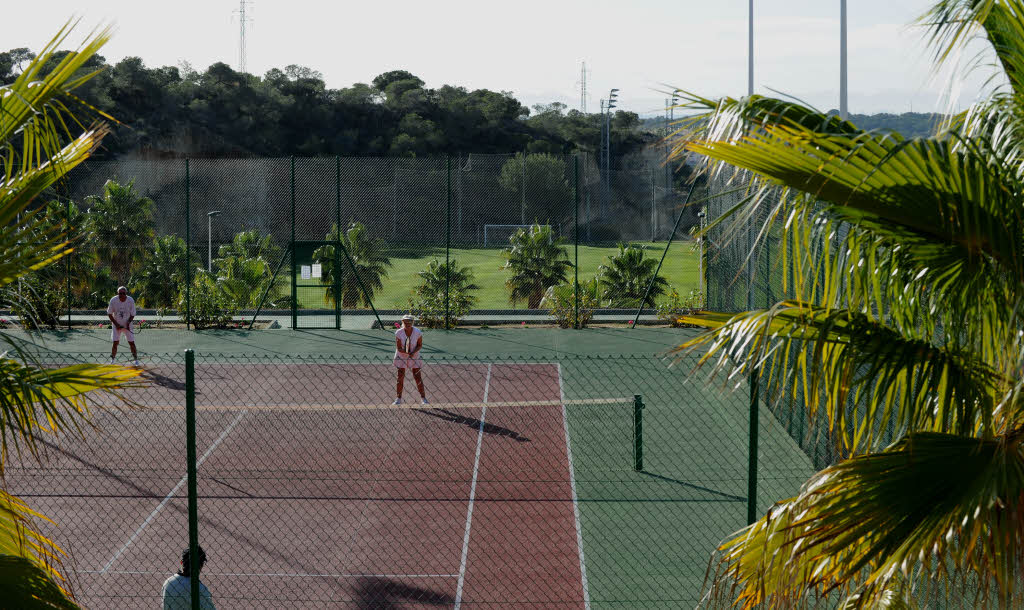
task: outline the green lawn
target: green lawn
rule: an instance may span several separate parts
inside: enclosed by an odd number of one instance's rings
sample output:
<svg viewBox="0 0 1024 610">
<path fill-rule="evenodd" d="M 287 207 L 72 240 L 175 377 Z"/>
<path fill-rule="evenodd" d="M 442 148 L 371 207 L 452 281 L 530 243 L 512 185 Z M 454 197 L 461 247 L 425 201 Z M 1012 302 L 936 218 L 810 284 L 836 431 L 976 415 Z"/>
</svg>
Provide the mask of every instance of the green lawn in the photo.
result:
<svg viewBox="0 0 1024 610">
<path fill-rule="evenodd" d="M 478 309 L 525 308 L 525 302 L 510 303 L 505 285 L 508 273 L 503 267 L 505 260 L 499 248 L 452 248 L 451 257 L 474 272 L 474 281 L 480 288 L 475 293 Z M 407 307 L 410 295 L 418 283 L 417 273 L 425 268 L 431 258 L 436 257 L 444 261 L 445 249 L 426 247 L 421 249 L 396 251 L 391 254 L 392 267 L 382 289 L 374 295 L 374 305 L 381 309 L 403 309 Z M 691 250 L 692 241 L 675 241 L 665 259 L 661 274 L 684 297 L 697 287 L 697 254 Z M 581 283 L 596 275 L 598 267 L 618 251 L 615 246 L 605 247 L 579 246 L 579 278 Z M 309 287 L 298 289 L 300 306 L 306 308 L 326 308 L 323 288 Z M 650 248 L 646 255 L 658 259 L 664 250 L 666 242 L 634 242 Z M 571 245 L 567 249 L 571 260 L 575 260 L 573 249 Z"/>
</svg>

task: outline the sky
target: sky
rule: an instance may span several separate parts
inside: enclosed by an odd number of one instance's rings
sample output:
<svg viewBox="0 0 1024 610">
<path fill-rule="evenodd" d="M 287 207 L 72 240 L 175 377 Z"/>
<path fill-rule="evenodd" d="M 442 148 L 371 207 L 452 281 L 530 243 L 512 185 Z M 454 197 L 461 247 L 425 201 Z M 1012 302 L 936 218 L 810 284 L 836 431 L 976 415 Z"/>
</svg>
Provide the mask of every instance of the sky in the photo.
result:
<svg viewBox="0 0 1024 610">
<path fill-rule="evenodd" d="M 247 72 L 258 74 L 295 63 L 321 72 L 331 89 L 369 82 L 378 74 L 395 69 L 409 70 L 432 87 L 449 85 L 510 91 L 527 106 L 557 101 L 580 109 L 581 62 L 587 65 L 587 111 L 596 112 L 611 87 L 620 89 L 618 107 L 647 117 L 664 113 L 666 90 L 678 88 L 711 97 L 747 94 L 748 0 L 635 0 L 631 2 L 604 0 L 456 0 L 367 2 L 362 0 L 254 0 L 247 3 Z M 127 56 L 140 56 L 149 68 L 187 62 L 200 71 L 218 60 L 239 68 L 239 0 L 179 0 L 173 4 L 146 0 L 48 0 L 42 3 L 11 3 L 0 22 L 0 49 L 41 47 L 69 17 L 83 19 L 72 38 L 76 43 L 95 25 L 113 23 L 117 33 L 102 53 L 111 64 Z M 944 111 L 950 107 L 945 96 L 949 74 L 935 74 L 921 28 L 911 24 L 930 7 L 931 0 L 848 0 L 849 108 L 851 113 Z M 825 110 L 839 106 L 839 0 L 754 0 L 755 92 L 768 94 L 783 93 Z M 961 83 L 951 105 L 960 109 L 977 97 L 986 74 L 974 74 Z"/>
</svg>

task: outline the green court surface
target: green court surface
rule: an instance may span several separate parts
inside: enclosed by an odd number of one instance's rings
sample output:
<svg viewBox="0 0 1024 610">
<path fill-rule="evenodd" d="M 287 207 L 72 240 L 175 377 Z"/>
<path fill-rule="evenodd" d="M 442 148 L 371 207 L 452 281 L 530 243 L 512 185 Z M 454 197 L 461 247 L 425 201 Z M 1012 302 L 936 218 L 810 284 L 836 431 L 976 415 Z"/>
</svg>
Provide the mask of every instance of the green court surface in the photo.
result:
<svg viewBox="0 0 1024 610">
<path fill-rule="evenodd" d="M 717 545 L 747 523 L 749 403 L 745 385 L 727 392 L 720 383 L 708 385 L 701 374 L 690 375 L 696 357 L 691 355 L 673 364 L 666 351 L 695 335 L 695 330 L 656 328 L 593 328 L 582 330 L 500 328 L 474 330 L 424 331 L 424 358 L 474 358 L 485 362 L 504 358 L 559 363 L 559 380 L 566 403 L 567 424 L 588 598 L 592 608 L 694 607 L 700 600 L 710 559 Z M 335 331 L 181 331 L 151 330 L 140 333 L 137 341 L 145 361 L 145 353 L 173 354 L 192 347 L 205 362 L 219 354 L 271 359 L 307 356 L 354 356 L 386 359 L 393 352 L 393 330 Z M 777 501 L 793 496 L 813 471 L 811 462 L 772 414 L 762 407 L 759 416 L 759 458 L 757 506 L 760 515 Z M 32 338 L 44 350 L 72 354 L 84 360 L 102 361 L 109 350 L 109 329 L 42 333 Z M 600 411 L 592 406 L 577 406 L 573 400 L 640 394 L 643 400 L 643 470 L 634 470 L 632 412 L 622 407 Z"/>
<path fill-rule="evenodd" d="M 388 271 L 388 277 L 382 279 L 383 287 L 374 293 L 374 305 L 379 309 L 406 309 L 412 292 L 420 282 L 418 273 L 426 269 L 428 263 L 435 258 L 444 263 L 446 253 L 444 247 L 425 247 L 413 250 L 393 249 L 387 252 L 393 265 Z M 510 273 L 503 268 L 506 261 L 500 248 L 451 248 L 450 257 L 473 272 L 474 282 L 479 288 L 471 293 L 478 299 L 475 309 L 504 309 L 512 306 L 505 283 Z M 673 242 L 660 274 L 684 297 L 697 288 L 697 255 L 688 239 Z M 617 247 L 579 246 L 579 279 L 581 283 L 588 281 L 597 275 L 599 266 L 608 263 L 608 258 L 618 252 Z M 299 303 L 302 308 L 325 308 L 325 289 L 306 288 L 299 291 Z M 660 259 L 665 249 L 665 242 L 629 242 L 646 247 L 645 258 Z M 566 247 L 570 262 L 574 262 L 574 252 L 571 244 Z M 525 303 L 519 302 L 518 307 L 524 307 Z M 574 272 L 570 270 L 570 281 Z"/>
</svg>

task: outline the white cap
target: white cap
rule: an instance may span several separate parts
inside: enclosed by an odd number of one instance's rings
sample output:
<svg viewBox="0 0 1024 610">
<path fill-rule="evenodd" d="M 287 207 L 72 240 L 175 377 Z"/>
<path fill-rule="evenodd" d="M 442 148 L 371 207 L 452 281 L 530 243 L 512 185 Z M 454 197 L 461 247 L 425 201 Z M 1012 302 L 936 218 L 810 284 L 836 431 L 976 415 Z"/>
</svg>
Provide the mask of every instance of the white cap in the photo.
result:
<svg viewBox="0 0 1024 610">
<path fill-rule="evenodd" d="M 411 321 L 415 321 L 415 317 L 411 314 L 406 314 L 400 319 L 403 321 L 407 320 Z"/>
</svg>

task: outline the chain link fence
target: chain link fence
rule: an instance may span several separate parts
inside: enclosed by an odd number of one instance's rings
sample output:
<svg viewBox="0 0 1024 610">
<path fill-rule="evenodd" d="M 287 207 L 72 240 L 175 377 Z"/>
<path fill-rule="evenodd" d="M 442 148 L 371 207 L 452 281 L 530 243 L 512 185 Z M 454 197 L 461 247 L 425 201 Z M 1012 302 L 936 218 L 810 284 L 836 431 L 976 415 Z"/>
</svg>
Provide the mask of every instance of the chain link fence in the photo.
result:
<svg viewBox="0 0 1024 610">
<path fill-rule="evenodd" d="M 627 313 L 639 304 L 640 296 L 623 286 L 651 283 L 652 269 L 632 264 L 621 278 L 607 275 L 621 243 L 638 245 L 647 260 L 661 258 L 687 194 L 670 186 L 671 174 L 659 166 L 603 172 L 589 155 L 516 154 L 510 155 L 467 154 L 440 158 L 289 158 L 121 160 L 89 163 L 73 171 L 48 211 L 49 221 L 76 236 L 74 253 L 40 281 L 42 295 L 32 300 L 43 328 L 87 321 L 103 322 L 102 310 L 119 285 L 126 285 L 138 304 L 169 326 L 200 327 L 265 318 L 285 326 L 338 327 L 343 317 L 436 308 L 449 323 L 474 313 L 498 313 L 497 321 L 544 320 L 553 303 L 546 291 L 561 284 L 571 292 L 574 305 L 582 300 L 575 284 L 592 287 L 594 298 L 586 307 Z M 684 295 L 695 289 L 694 254 L 685 239 L 682 227 L 660 273 L 667 285 L 658 285 L 648 304 L 666 302 L 669 286 Z M 540 226 L 546 243 L 528 243 L 529 226 Z M 525 254 L 510 262 L 515 247 Z"/>
<path fill-rule="evenodd" d="M 79 438 L 47 438 L 42 462 L 12 459 L 5 472 L 9 490 L 54 522 L 36 524 L 68 553 L 63 565 L 78 600 L 87 608 L 158 607 L 163 582 L 177 570 L 192 527 L 209 560 L 200 575 L 218 608 L 373 608 L 414 606 L 502 607 L 694 607 L 700 600 L 711 554 L 720 541 L 746 524 L 751 485 L 746 392 L 727 393 L 686 380 L 690 359 L 676 363 L 655 356 L 527 359 L 428 358 L 421 372 L 426 405 L 411 375 L 405 381 L 402 404 L 395 404 L 396 368 L 385 358 L 257 358 L 198 353 L 192 366 L 178 354 L 156 358 L 144 373 L 145 386 L 127 393 L 132 408 L 96 409 L 95 424 Z M 759 511 L 794 493 L 812 470 L 812 463 L 770 415 L 762 417 L 755 507 Z M 194 443 L 196 484 L 188 481 L 190 436 Z M 47 366 L 65 363 L 67 356 L 43 354 Z M 189 397 L 194 401 L 194 432 L 187 425 Z M 189 500 L 195 503 L 197 517 L 189 523 Z"/>
</svg>

